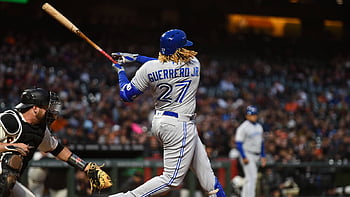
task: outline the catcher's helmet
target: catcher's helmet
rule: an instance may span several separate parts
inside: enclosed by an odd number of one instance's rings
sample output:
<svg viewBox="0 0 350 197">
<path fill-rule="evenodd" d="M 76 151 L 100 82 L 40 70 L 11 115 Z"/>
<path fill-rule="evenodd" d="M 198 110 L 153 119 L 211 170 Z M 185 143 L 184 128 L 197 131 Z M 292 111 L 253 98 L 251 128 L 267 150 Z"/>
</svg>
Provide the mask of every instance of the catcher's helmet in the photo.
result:
<svg viewBox="0 0 350 197">
<path fill-rule="evenodd" d="M 15 106 L 16 109 L 22 109 L 30 107 L 35 105 L 38 106 L 48 106 L 49 104 L 50 99 L 50 95 L 49 91 L 45 90 L 41 88 L 35 88 L 33 89 L 27 89 L 23 91 L 21 95 L 21 99 L 20 103 Z"/>
<path fill-rule="evenodd" d="M 170 55 L 174 54 L 177 49 L 186 46 L 192 46 L 193 44 L 194 43 L 188 40 L 184 31 L 177 29 L 172 29 L 162 34 L 162 35 L 160 38 L 160 53 L 164 55 Z"/>
<path fill-rule="evenodd" d="M 34 106 L 45 107 L 47 112 L 46 117 L 46 121 L 48 125 L 52 125 L 51 124 L 58 116 L 60 112 L 61 108 L 61 103 L 56 93 L 54 92 L 45 90 L 41 88 L 34 88 L 32 89 L 27 89 L 22 92 L 21 99 L 20 103 L 15 106 L 15 109 L 23 109 L 28 108 Z"/>
<path fill-rule="evenodd" d="M 253 105 L 249 105 L 246 109 L 246 114 L 249 115 L 254 115 L 258 114 L 258 108 L 257 107 Z"/>
</svg>

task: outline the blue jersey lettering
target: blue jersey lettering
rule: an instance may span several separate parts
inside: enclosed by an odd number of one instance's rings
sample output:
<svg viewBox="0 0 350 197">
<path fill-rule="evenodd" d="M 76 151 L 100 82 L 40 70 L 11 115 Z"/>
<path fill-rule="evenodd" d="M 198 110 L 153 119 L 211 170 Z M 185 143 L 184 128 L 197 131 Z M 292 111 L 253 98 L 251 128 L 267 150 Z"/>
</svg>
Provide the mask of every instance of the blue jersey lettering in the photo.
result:
<svg viewBox="0 0 350 197">
<path fill-rule="evenodd" d="M 178 74 L 179 70 L 180 69 L 175 69 L 174 72 L 175 76 L 174 74 L 174 78 L 180 77 L 179 76 Z"/>
<path fill-rule="evenodd" d="M 194 67 L 191 74 L 190 73 L 191 68 L 170 69 L 168 69 L 158 70 L 147 74 L 149 81 L 152 82 L 158 81 L 164 79 L 169 79 L 181 77 L 195 77 L 199 76 L 199 69 L 198 67 Z"/>
<path fill-rule="evenodd" d="M 158 72 L 157 72 L 159 77 L 159 81 L 160 80 L 164 79 L 162 78 L 162 74 L 163 70 L 158 70 Z"/>
<path fill-rule="evenodd" d="M 192 72 L 191 76 L 199 76 L 199 68 L 198 67 L 194 67 L 193 70 L 193 74 Z"/>
<path fill-rule="evenodd" d="M 158 74 L 157 76 L 157 72 L 152 72 L 152 75 L 155 81 L 158 81 L 159 79 Z"/>
<path fill-rule="evenodd" d="M 169 69 L 169 78 L 174 78 L 174 70 L 173 69 Z"/>
<path fill-rule="evenodd" d="M 189 75 L 189 71 L 190 73 L 189 69 L 190 70 L 189 68 L 185 68 L 185 77 L 188 77 Z"/>
<path fill-rule="evenodd" d="M 154 78 L 153 78 L 151 73 L 150 73 L 148 74 L 147 74 L 150 82 L 154 82 Z"/>
<path fill-rule="evenodd" d="M 180 71 L 180 77 L 184 77 L 184 68 L 181 68 Z"/>
<path fill-rule="evenodd" d="M 163 70 L 164 79 L 168 79 L 168 70 L 166 69 Z"/>
</svg>

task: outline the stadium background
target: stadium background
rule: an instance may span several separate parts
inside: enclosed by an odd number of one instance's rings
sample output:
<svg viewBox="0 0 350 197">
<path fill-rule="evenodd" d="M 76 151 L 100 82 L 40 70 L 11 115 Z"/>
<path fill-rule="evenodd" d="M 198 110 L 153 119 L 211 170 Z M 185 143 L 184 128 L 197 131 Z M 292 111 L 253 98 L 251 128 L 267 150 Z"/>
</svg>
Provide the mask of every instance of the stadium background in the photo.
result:
<svg viewBox="0 0 350 197">
<path fill-rule="evenodd" d="M 195 43 L 193 49 L 198 51 L 203 66 L 201 87 L 198 96 L 197 119 L 199 132 L 213 161 L 227 159 L 235 155 L 233 139 L 235 129 L 243 119 L 243 108 L 248 104 L 257 104 L 261 110 L 260 121 L 264 124 L 267 154 L 270 167 L 263 170 L 259 195 L 269 196 L 274 188 L 267 188 L 280 179 L 280 184 L 292 176 L 300 189 L 299 196 L 334 196 L 340 188 L 350 184 L 348 178 L 348 160 L 350 152 L 349 76 L 350 72 L 349 41 L 350 29 L 349 2 L 345 0 L 331 1 L 302 0 L 200 1 L 196 0 L 167 2 L 157 0 L 143 1 L 75 0 L 71 1 L 48 1 L 65 15 L 89 37 L 107 52 L 125 51 L 151 56 L 157 56 L 159 35 L 170 28 L 182 28 Z M 0 109 L 4 110 L 18 103 L 18 96 L 23 89 L 35 86 L 49 88 L 59 93 L 64 103 L 62 118 L 54 124 L 54 133 L 77 153 L 87 158 L 106 159 L 160 158 L 161 150 L 156 140 L 148 135 L 152 107 L 149 94 L 143 95 L 132 104 L 124 104 L 119 100 L 116 75 L 112 72 L 108 61 L 80 38 L 70 32 L 41 10 L 42 1 L 29 0 L 26 4 L 0 2 Z M 136 171 L 145 172 L 142 168 L 131 168 L 120 174 L 119 180 L 126 180 Z M 127 70 L 131 76 L 139 64 L 129 64 Z M 282 31 L 276 32 L 276 21 L 282 24 Z M 271 180 L 266 178 L 269 172 L 278 177 Z M 86 196 L 83 191 L 77 191 L 81 196 Z M 270 16 L 287 18 L 269 18 Z"/>
</svg>

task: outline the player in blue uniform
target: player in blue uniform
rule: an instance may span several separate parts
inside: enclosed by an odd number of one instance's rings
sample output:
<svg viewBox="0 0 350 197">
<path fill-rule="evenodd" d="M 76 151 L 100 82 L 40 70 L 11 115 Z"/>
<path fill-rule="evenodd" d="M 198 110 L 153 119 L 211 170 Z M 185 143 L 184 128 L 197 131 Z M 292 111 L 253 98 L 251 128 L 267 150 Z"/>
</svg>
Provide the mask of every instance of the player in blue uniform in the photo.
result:
<svg viewBox="0 0 350 197">
<path fill-rule="evenodd" d="M 198 135 L 194 119 L 195 115 L 196 101 L 196 93 L 198 88 L 200 77 L 200 63 L 195 56 L 197 52 L 183 48 L 194 44 L 188 40 L 184 31 L 177 29 L 172 29 L 161 35 L 160 42 L 160 50 L 158 59 L 126 53 L 113 53 L 112 56 L 120 56 L 120 63 L 135 61 L 144 63 L 137 71 L 130 83 L 121 64 L 113 64 L 118 71 L 120 91 L 120 95 L 123 100 L 127 102 L 132 102 L 134 98 L 141 94 L 148 88 L 152 92 L 155 109 L 155 114 L 152 123 L 152 134 L 162 141 L 164 152 L 163 158 L 164 164 L 164 171 L 162 175 L 153 178 L 134 190 L 113 195 L 111 197 L 127 196 L 132 197 L 157 196 L 166 194 L 171 188 L 179 186 L 182 182 L 188 170 L 192 170 L 197 176 L 201 186 L 207 193 L 211 197 L 226 197 L 225 192 L 215 176 L 203 145 Z"/>
<path fill-rule="evenodd" d="M 263 168 L 266 164 L 266 161 L 264 148 L 263 135 L 263 129 L 260 123 L 258 123 L 258 108 L 253 105 L 249 105 L 246 109 L 246 120 L 237 128 L 235 138 L 237 148 L 240 154 L 240 161 L 242 165 L 245 176 L 246 183 L 243 186 L 241 197 L 255 197 L 256 182 L 257 178 L 258 172 L 257 162 L 261 159 L 261 165 Z"/>
</svg>

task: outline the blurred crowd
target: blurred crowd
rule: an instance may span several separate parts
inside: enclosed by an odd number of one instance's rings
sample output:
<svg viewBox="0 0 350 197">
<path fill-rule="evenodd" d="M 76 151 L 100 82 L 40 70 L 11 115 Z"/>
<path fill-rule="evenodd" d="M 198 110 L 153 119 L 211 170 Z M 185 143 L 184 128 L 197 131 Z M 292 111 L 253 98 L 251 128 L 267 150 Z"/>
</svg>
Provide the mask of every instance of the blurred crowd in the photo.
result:
<svg viewBox="0 0 350 197">
<path fill-rule="evenodd" d="M 243 35 L 231 39 L 232 47 L 211 53 L 197 49 L 202 66 L 200 87 L 198 93 L 196 122 L 200 136 L 206 146 L 210 158 L 228 157 L 231 150 L 235 148 L 234 138 L 235 130 L 243 120 L 245 106 L 252 104 L 257 105 L 260 111 L 259 120 L 264 126 L 266 151 L 269 163 L 281 162 L 285 163 L 332 160 L 346 162 L 350 155 L 350 53 L 337 45 L 314 43 L 309 45 L 302 42 L 279 39 Z M 63 104 L 61 117 L 53 123 L 52 130 L 65 145 L 74 144 L 143 144 L 145 148 L 145 156 L 159 158 L 161 154 L 161 147 L 158 141 L 150 135 L 150 119 L 153 114 L 152 98 L 147 91 L 132 103 L 124 103 L 120 101 L 116 74 L 112 69 L 109 62 L 84 41 L 51 35 L 35 30 L 26 34 L 10 31 L 2 31 L 0 39 L 0 107 L 1 111 L 15 106 L 19 101 L 20 94 L 24 89 L 36 86 L 49 89 L 58 93 Z M 131 40 L 130 46 L 120 47 L 127 52 L 135 52 L 157 57 L 158 44 L 137 48 Z M 135 62 L 126 66 L 127 73 L 131 77 L 139 65 Z M 107 45 L 108 51 L 115 52 L 112 45 Z"/>
<path fill-rule="evenodd" d="M 247 57 L 234 55 L 223 57 L 213 57 L 208 54 L 199 55 L 202 64 L 201 83 L 198 94 L 197 115 L 196 119 L 200 135 L 205 145 L 213 148 L 211 153 L 213 157 L 227 157 L 234 145 L 233 136 L 238 125 L 244 119 L 243 110 L 246 105 L 251 104 L 257 105 L 260 110 L 259 121 L 264 125 L 266 150 L 270 162 L 319 161 L 332 159 L 344 160 L 350 157 L 350 115 L 349 111 L 350 57 L 344 54 L 338 54 L 324 61 L 320 60 L 315 57 L 306 58 L 291 54 L 282 58 L 281 53 L 274 53 L 267 56 L 254 55 Z M 147 144 L 156 140 L 149 140 L 150 120 L 153 113 L 152 99 L 147 91 L 132 103 L 124 103 L 120 101 L 117 85 L 117 77 L 107 61 L 94 51 L 87 49 L 85 42 L 56 43 L 43 36 L 39 42 L 24 35 L 14 35 L 8 34 L 1 39 L 0 58 L 0 110 L 13 107 L 19 101 L 20 91 L 34 86 L 47 88 L 58 93 L 62 102 L 62 115 L 52 126 L 53 132 L 59 136 L 63 144 Z M 131 77 L 138 65 L 134 63 L 125 67 Z"/>
</svg>

